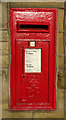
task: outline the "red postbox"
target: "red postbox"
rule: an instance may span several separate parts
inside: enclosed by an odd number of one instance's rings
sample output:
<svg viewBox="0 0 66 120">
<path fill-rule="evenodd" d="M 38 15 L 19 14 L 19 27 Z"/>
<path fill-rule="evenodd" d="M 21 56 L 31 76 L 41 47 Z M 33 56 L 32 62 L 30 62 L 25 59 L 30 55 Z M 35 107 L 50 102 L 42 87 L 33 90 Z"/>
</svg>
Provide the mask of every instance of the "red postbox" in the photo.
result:
<svg viewBox="0 0 66 120">
<path fill-rule="evenodd" d="M 11 57 L 10 76 L 10 109 L 15 110 L 46 110 L 46 109 L 50 110 L 54 110 L 55 108 L 55 81 L 56 63 L 56 18 L 57 10 L 55 9 L 37 8 L 11 8 L 10 11 L 10 20 L 11 38 Z"/>
</svg>

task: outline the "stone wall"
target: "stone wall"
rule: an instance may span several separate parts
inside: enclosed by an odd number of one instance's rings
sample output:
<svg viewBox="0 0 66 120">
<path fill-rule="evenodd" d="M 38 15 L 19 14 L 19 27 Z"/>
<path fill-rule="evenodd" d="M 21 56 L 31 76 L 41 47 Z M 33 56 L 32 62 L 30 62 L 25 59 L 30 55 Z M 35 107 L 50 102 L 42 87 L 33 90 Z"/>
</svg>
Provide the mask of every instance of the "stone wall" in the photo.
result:
<svg viewBox="0 0 66 120">
<path fill-rule="evenodd" d="M 2 3 L 2 31 L 0 29 L 0 33 L 1 31 L 2 33 L 2 39 L 0 39 L 0 46 L 1 46 L 2 43 L 2 50 L 1 47 L 0 48 L 0 75 L 2 75 L 2 117 L 5 118 L 64 118 L 64 42 L 63 38 L 64 34 L 64 26 L 63 28 L 64 22 L 64 3 L 62 2 L 40 2 L 42 3 L 37 2 L 33 3 L 34 2 L 28 3 L 30 2 L 25 3 L 27 2 L 20 2 L 22 3 L 18 2 L 19 3 L 15 2 L 4 2 L 0 3 L 1 5 Z M 45 8 L 57 8 L 58 13 L 57 18 L 57 42 L 56 59 L 57 59 L 56 62 L 56 110 L 52 111 L 18 111 L 20 112 L 10 111 L 8 104 L 9 102 L 9 76 L 8 78 L 9 74 L 9 62 L 10 46 L 10 39 L 9 28 L 7 28 L 7 24 L 9 20 L 9 10 L 10 8 L 14 8 L 15 6 L 15 8 L 22 7 L 20 8 L 25 7 L 34 7 L 39 8 L 37 7 L 42 8 L 40 7 Z M 1 61 L 2 59 L 2 63 L 1 65 Z M 2 72 L 1 70 L 2 67 Z"/>
</svg>

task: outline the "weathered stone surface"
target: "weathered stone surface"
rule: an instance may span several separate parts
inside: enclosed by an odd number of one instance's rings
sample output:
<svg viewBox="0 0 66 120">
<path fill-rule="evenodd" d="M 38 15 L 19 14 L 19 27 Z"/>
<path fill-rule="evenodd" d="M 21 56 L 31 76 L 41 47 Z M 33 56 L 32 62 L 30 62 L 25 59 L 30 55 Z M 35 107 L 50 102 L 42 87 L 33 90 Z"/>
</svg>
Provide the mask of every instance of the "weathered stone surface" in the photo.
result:
<svg viewBox="0 0 66 120">
<path fill-rule="evenodd" d="M 64 72 L 64 87 L 66 90 L 66 69 Z"/>
<path fill-rule="evenodd" d="M 33 118 L 64 118 L 64 110 L 56 110 L 54 111 L 49 111 L 45 112 L 44 111 L 42 112 L 38 112 L 40 111 L 36 112 L 35 110 Z"/>
<path fill-rule="evenodd" d="M 8 42 L 0 42 L 0 54 L 8 54 Z"/>
<path fill-rule="evenodd" d="M 2 54 L 2 42 L 0 42 L 0 54 Z"/>
<path fill-rule="evenodd" d="M 56 104 L 56 109 L 59 110 L 64 110 L 64 99 L 57 99 Z"/>
<path fill-rule="evenodd" d="M 2 2 L 2 27 L 6 29 L 7 29 L 7 2 Z"/>
<path fill-rule="evenodd" d="M 64 29 L 64 25 L 63 27 L 64 23 L 63 25 L 64 21 L 64 9 L 59 9 L 58 12 L 58 28 L 59 26 L 58 30 L 61 31 L 65 30 Z"/>
<path fill-rule="evenodd" d="M 2 86 L 2 102 L 4 103 L 8 103 L 8 96 L 9 88 L 9 84 L 8 73 L 8 69 L 6 68 L 2 68 L 2 71 L 0 68 L 0 74 L 1 72 L 0 76 L 2 76 L 2 84 L 1 82 Z"/>
<path fill-rule="evenodd" d="M 39 0 L 31 0 L 33 1 L 29 0 L 18 0 L 20 1 L 16 0 L 17 1 L 13 0 L 9 0 L 9 2 L 40 2 Z M 41 2 L 63 2 L 62 3 L 65 1 L 61 0 L 41 0 Z M 7 2 L 7 0 L 2 0 L 2 2 Z"/>
<path fill-rule="evenodd" d="M 64 55 L 64 42 L 63 37 L 63 33 L 59 33 L 58 36 L 58 54 L 60 55 Z"/>
<path fill-rule="evenodd" d="M 4 42 L 9 41 L 9 39 L 8 32 L 6 31 L 2 31 L 2 40 L 0 40 L 1 41 L 6 41 Z"/>
<path fill-rule="evenodd" d="M 66 112 L 66 88 L 64 92 L 65 94 L 64 98 L 65 97 L 64 101 L 65 99 L 64 105 L 65 107 L 64 111 L 65 109 L 65 114 Z"/>
<path fill-rule="evenodd" d="M 60 69 L 59 68 L 58 75 L 58 79 L 57 84 L 58 88 L 63 89 L 64 89 L 64 71 Z"/>
<path fill-rule="evenodd" d="M 62 55 L 60 56 L 58 56 L 58 68 L 64 68 L 64 56 Z"/>
<path fill-rule="evenodd" d="M 46 115 L 47 113 L 43 111 L 35 111 L 34 114 L 33 118 L 46 118 Z"/>
<path fill-rule="evenodd" d="M 2 55 L 0 55 L 0 67 L 2 67 Z"/>
<path fill-rule="evenodd" d="M 2 104 L 2 108 L 3 106 L 2 111 L 2 117 L 5 118 L 32 118 L 32 111 L 15 111 L 17 112 L 13 111 L 10 111 L 10 107 L 9 109 L 8 104 Z"/>
<path fill-rule="evenodd" d="M 57 89 L 56 93 L 57 95 L 57 99 L 64 99 L 64 88 L 63 90 L 61 89 Z"/>
<path fill-rule="evenodd" d="M 0 31 L 0 41 L 2 41 L 2 31 Z"/>
<path fill-rule="evenodd" d="M 65 46 L 65 57 L 66 55 L 66 44 Z M 65 39 L 66 39 L 66 38 L 65 37 Z"/>
<path fill-rule="evenodd" d="M 51 111 L 47 112 L 46 118 L 64 118 L 64 110 L 54 110 L 56 111 Z"/>
<path fill-rule="evenodd" d="M 24 7 L 28 8 L 26 7 L 32 8 L 30 7 L 36 8 L 34 7 L 38 8 L 39 6 L 39 8 L 44 7 L 42 8 L 46 7 L 44 8 L 48 7 L 52 8 L 51 7 L 53 8 L 54 7 L 58 8 L 56 7 L 63 8 L 64 8 L 64 2 L 35 2 L 37 1 L 33 2 L 31 1 L 27 2 L 29 1 L 25 2 L 27 1 L 23 2 L 12 2 L 11 0 L 10 7 L 15 7 L 16 9 L 16 5 L 18 7 L 22 7 L 20 8 Z"/>
<path fill-rule="evenodd" d="M 1 73 L 2 69 L 1 67 L 0 70 L 0 103 L 2 106 L 2 71 Z"/>
<path fill-rule="evenodd" d="M 0 30 L 2 30 L 2 3 L 0 1 Z M 0 34 L 0 38 L 1 40 L 1 36 Z"/>
<path fill-rule="evenodd" d="M 0 55 L 0 67 L 8 67 L 9 63 L 8 55 Z"/>
</svg>

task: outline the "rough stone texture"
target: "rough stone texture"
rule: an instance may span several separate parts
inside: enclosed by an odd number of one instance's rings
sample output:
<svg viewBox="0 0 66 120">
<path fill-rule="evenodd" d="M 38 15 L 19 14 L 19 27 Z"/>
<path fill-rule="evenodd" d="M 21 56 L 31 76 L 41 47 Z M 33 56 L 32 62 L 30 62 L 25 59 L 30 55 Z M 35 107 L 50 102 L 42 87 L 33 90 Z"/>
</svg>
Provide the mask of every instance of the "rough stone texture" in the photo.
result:
<svg viewBox="0 0 66 120">
<path fill-rule="evenodd" d="M 7 103 L 8 99 L 9 89 L 8 90 L 9 86 L 8 88 L 9 84 L 8 73 L 8 69 L 7 68 L 3 68 L 2 71 L 1 76 L 2 74 L 2 88 L 5 88 L 3 89 L 2 90 L 2 101 L 3 103 Z M 1 71 L 0 70 L 0 72 L 1 72 Z"/>
<path fill-rule="evenodd" d="M 58 75 L 58 80 L 57 84 L 58 88 L 63 89 L 64 87 L 64 71 L 60 69 L 59 68 Z"/>
<path fill-rule="evenodd" d="M 6 31 L 2 31 L 2 40 L 0 40 L 0 41 L 5 42 L 9 41 L 8 32 Z"/>
<path fill-rule="evenodd" d="M 64 99 L 57 99 L 56 104 L 56 109 L 59 110 L 63 110 L 64 112 Z"/>
<path fill-rule="evenodd" d="M 66 102 L 64 104 L 65 108 L 64 111 L 65 109 L 64 113 L 65 112 L 64 116 L 66 119 Z M 65 90 L 65 102 L 66 100 L 66 88 Z"/>
<path fill-rule="evenodd" d="M 9 63 L 8 55 L 0 55 L 0 67 L 8 67 Z M 1 63 L 1 61 L 2 61 L 2 62 Z"/>
<path fill-rule="evenodd" d="M 64 56 L 62 55 L 58 57 L 58 67 L 60 68 L 64 68 Z"/>
<path fill-rule="evenodd" d="M 0 75 L 0 120 L 2 117 L 2 96 L 1 98 L 2 94 L 2 77 Z M 2 3 L 0 1 L 0 31 L 2 30 Z M 0 41 L 2 38 L 1 31 L 0 34 Z M 0 74 L 1 74 L 1 73 L 0 72 Z"/>
<path fill-rule="evenodd" d="M 2 104 L 2 71 L 1 73 L 2 69 L 1 67 L 0 70 L 0 104 Z"/>
<path fill-rule="evenodd" d="M 2 3 L 0 3 L 0 30 L 2 30 Z M 1 38 L 1 32 L 0 34 L 0 40 Z"/>
<path fill-rule="evenodd" d="M 65 47 L 65 57 L 66 55 L 66 45 Z M 66 38 L 65 37 L 65 39 L 66 39 Z"/>
<path fill-rule="evenodd" d="M 46 118 L 64 118 L 64 111 L 62 110 L 54 110 L 56 111 L 47 112 L 47 114 Z"/>
<path fill-rule="evenodd" d="M 64 87 L 66 90 L 66 71 L 65 69 L 64 75 L 65 79 L 64 83 Z"/>
<path fill-rule="evenodd" d="M 65 65 L 64 70 L 65 70 L 64 75 L 65 79 L 64 83 L 65 93 L 65 101 L 66 101 L 66 1 L 65 3 L 65 12 L 64 10 L 65 14 L 65 18 L 64 29 L 64 38 L 65 50 L 65 57 L 64 61 Z M 65 114 L 66 112 L 66 108 L 65 109 Z M 66 102 L 65 102 L 65 106 L 66 106 Z M 66 119 L 66 114 L 65 117 Z"/>
<path fill-rule="evenodd" d="M 34 114 L 33 118 L 46 118 L 46 113 L 47 115 L 46 111 L 35 111 Z"/>
<path fill-rule="evenodd" d="M 59 8 L 57 7 L 62 8 L 64 8 L 64 3 L 62 2 L 11 2 L 10 5 L 10 7 L 15 7 L 16 9 L 17 5 L 19 9 L 19 7 L 23 8 L 21 7 L 26 7 L 27 9 L 27 7 L 31 8 L 29 7 L 33 8 L 31 7 L 36 8 L 34 7 L 39 8 L 44 7 L 42 8 L 46 7 L 44 8 L 51 7 L 49 8 L 53 7 L 52 8 L 54 7 Z"/>
<path fill-rule="evenodd" d="M 0 3 L 0 11 L 1 9 L 2 11 L 2 3 Z M 3 20 L 2 19 L 1 12 L 3 11 L 0 12 L 0 20 Z M 2 21 L 0 21 L 0 22 L 1 22 Z"/>
<path fill-rule="evenodd" d="M 41 0 L 41 2 L 64 2 L 64 0 Z M 16 0 L 16 2 L 28 2 L 28 0 L 18 0 L 20 1 Z M 29 0 L 29 2 L 40 2 L 40 0 L 31 0 L 33 1 Z M 15 2 L 15 0 L 8 0 L 11 2 Z M 6 0 L 1 0 L 4 1 L 8 1 Z"/>
<path fill-rule="evenodd" d="M 0 31 L 0 41 L 2 41 L 2 31 Z"/>
<path fill-rule="evenodd" d="M 7 2 L 2 2 L 2 27 L 6 29 L 7 29 Z"/>
<path fill-rule="evenodd" d="M 0 54 L 2 54 L 2 42 L 0 42 Z"/>
<path fill-rule="evenodd" d="M 0 54 L 8 54 L 8 42 L 0 42 Z"/>
<path fill-rule="evenodd" d="M 60 55 L 64 55 L 64 42 L 63 37 L 63 33 L 59 33 L 58 36 L 58 54 Z"/>
<path fill-rule="evenodd" d="M 38 112 L 34 112 L 34 114 L 33 118 L 64 118 L 64 111 L 60 110 L 54 110 L 56 111 L 51 111 L 43 112 L 45 111 L 41 112 L 37 111 Z"/>
<path fill-rule="evenodd" d="M 3 118 L 32 118 L 32 111 L 11 111 L 9 108 L 8 104 L 2 104 L 2 114 Z"/>
<path fill-rule="evenodd" d="M 58 12 L 58 22 L 59 20 L 58 25 L 58 30 L 63 32 L 63 31 L 64 27 L 63 29 L 64 25 L 63 27 L 64 23 L 63 25 L 64 17 L 64 9 L 59 9 Z"/>
<path fill-rule="evenodd" d="M 58 88 L 56 92 L 57 94 L 56 98 L 57 96 L 57 99 L 64 99 L 64 88 L 63 90 L 59 89 Z"/>
</svg>

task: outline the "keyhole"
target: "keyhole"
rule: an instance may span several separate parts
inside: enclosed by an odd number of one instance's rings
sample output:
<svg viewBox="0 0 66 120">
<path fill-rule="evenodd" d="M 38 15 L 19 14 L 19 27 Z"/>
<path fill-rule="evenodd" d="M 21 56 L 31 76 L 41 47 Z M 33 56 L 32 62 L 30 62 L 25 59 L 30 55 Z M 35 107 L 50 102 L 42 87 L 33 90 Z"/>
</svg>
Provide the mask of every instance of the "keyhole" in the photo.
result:
<svg viewBox="0 0 66 120">
<path fill-rule="evenodd" d="M 24 74 L 23 76 L 23 80 L 25 78 Z"/>
</svg>

